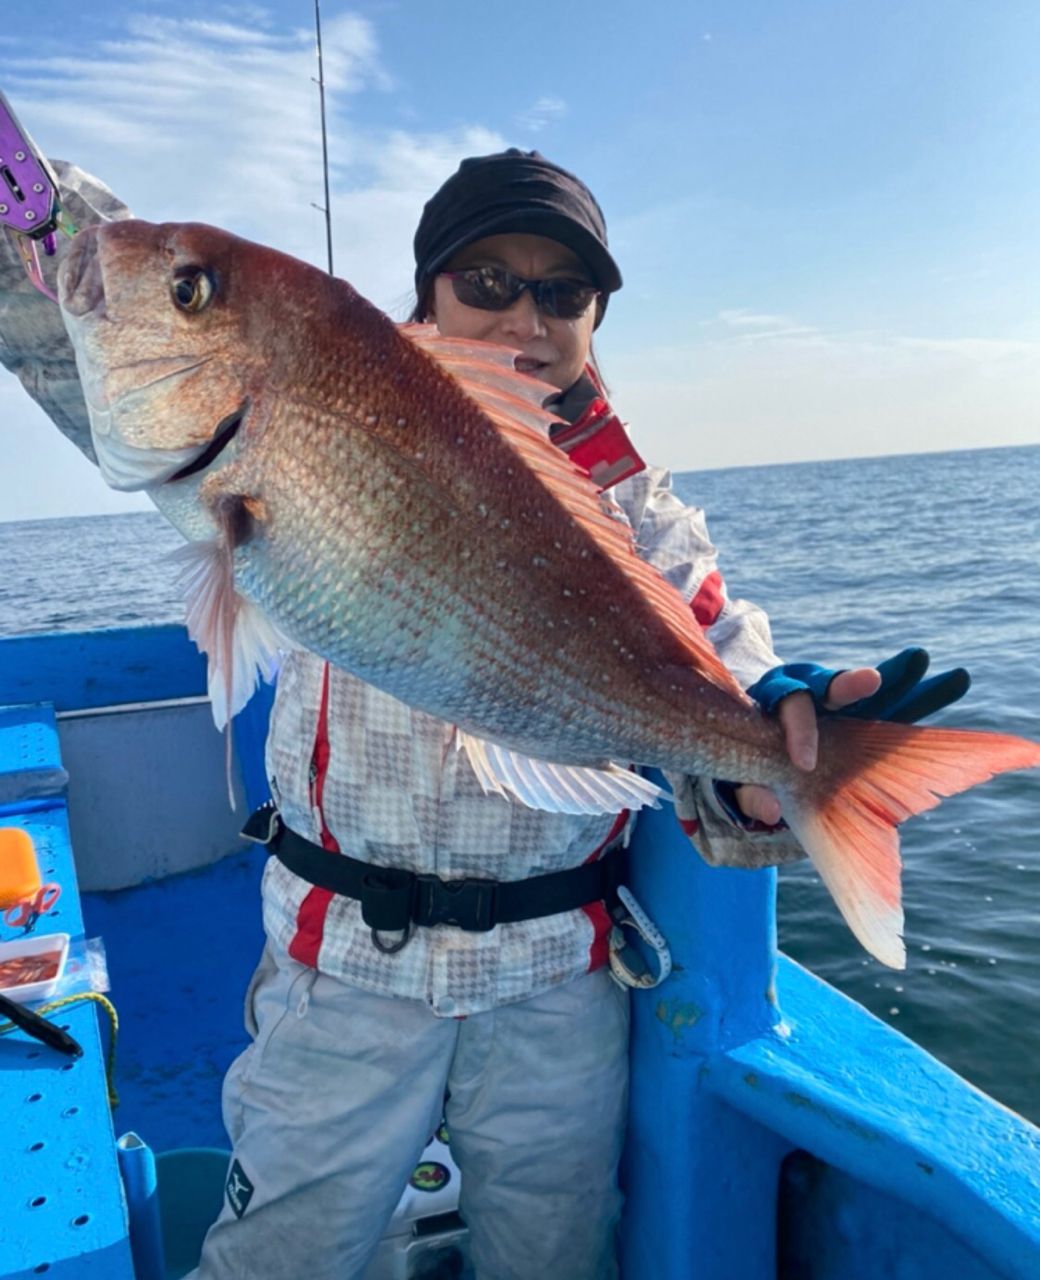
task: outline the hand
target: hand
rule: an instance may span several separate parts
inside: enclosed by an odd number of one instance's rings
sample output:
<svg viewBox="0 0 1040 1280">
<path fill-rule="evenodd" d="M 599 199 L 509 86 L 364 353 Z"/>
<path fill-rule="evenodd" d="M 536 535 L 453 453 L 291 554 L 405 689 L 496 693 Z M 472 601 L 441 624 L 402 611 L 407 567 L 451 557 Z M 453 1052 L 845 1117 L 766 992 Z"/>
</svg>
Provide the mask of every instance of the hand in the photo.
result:
<svg viewBox="0 0 1040 1280">
<path fill-rule="evenodd" d="M 787 750 L 793 765 L 810 772 L 816 765 L 818 738 L 816 709 L 809 691 L 798 691 L 785 696 L 778 706 L 778 717 L 783 728 Z M 837 711 L 877 692 L 882 684 L 881 674 L 875 668 L 862 668 L 839 672 L 830 682 L 824 704 L 826 710 Z M 742 813 L 747 819 L 774 826 L 781 820 L 780 801 L 771 789 L 759 785 L 745 784 L 737 787 L 734 794 Z"/>
</svg>

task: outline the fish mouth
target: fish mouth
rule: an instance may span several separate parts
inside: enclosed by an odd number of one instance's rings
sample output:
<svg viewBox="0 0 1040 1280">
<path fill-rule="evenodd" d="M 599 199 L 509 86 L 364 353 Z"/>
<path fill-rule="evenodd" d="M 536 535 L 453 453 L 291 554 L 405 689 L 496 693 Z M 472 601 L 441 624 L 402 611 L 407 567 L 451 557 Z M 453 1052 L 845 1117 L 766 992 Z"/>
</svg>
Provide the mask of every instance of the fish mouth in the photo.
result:
<svg viewBox="0 0 1040 1280">
<path fill-rule="evenodd" d="M 249 405 L 247 401 L 218 424 L 214 437 L 198 454 L 193 460 L 165 480 L 164 484 L 170 484 L 187 478 L 207 468 L 227 447 L 235 437 L 245 418 Z"/>
<path fill-rule="evenodd" d="M 103 275 L 98 251 L 99 243 L 99 226 L 95 225 L 83 229 L 77 233 L 59 269 L 58 278 L 59 302 L 64 312 L 77 318 L 89 315 L 103 316 L 105 312 L 105 295 Z"/>
</svg>

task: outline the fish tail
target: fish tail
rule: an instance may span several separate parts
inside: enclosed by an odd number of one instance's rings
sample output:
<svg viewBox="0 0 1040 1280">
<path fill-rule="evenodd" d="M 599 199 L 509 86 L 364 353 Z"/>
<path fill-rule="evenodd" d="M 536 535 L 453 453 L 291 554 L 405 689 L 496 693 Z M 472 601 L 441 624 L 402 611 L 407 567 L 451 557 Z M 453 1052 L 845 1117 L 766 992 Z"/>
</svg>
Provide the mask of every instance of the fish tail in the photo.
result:
<svg viewBox="0 0 1040 1280">
<path fill-rule="evenodd" d="M 811 858 L 855 936 L 872 955 L 891 968 L 905 969 L 898 827 L 906 818 L 935 807 L 941 801 L 1005 771 L 1040 766 L 1040 744 L 1008 735 L 836 718 L 821 724 L 821 759 L 837 761 L 836 766 L 791 778 L 780 791 L 784 818 Z"/>
</svg>

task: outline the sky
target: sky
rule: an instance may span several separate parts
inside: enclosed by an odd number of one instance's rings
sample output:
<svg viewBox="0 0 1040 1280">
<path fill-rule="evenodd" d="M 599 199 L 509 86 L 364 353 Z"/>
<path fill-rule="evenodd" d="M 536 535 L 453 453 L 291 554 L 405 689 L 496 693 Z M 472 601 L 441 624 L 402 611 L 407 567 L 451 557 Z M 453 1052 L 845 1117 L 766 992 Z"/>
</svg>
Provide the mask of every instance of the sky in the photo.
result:
<svg viewBox="0 0 1040 1280">
<path fill-rule="evenodd" d="M 336 272 L 399 319 L 410 304 L 412 234 L 424 201 L 465 156 L 515 146 L 534 148 L 580 175 L 599 198 L 625 281 L 597 335 L 597 353 L 617 406 L 647 460 L 681 470 L 1040 442 L 1040 76 L 1040 6 L 1033 0 L 710 0 L 530 0 L 522 6 L 494 0 L 322 0 Z M 49 0 L 45 9 L 9 5 L 0 32 L 0 86 L 43 151 L 95 173 L 142 218 L 211 222 L 322 265 L 325 245 L 312 0 L 230 3 L 190 0 Z M 0 520 L 147 509 L 143 496 L 113 493 L 0 368 Z"/>
</svg>

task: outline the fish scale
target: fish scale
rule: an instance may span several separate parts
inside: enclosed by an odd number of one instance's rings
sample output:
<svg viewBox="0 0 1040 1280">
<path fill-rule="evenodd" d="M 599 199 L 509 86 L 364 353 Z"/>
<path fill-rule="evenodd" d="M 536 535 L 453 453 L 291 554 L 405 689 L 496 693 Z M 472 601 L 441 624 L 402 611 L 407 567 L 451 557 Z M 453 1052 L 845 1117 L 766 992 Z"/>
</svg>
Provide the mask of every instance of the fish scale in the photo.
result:
<svg viewBox="0 0 1040 1280">
<path fill-rule="evenodd" d="M 566 721 L 584 728 L 583 740 L 563 757 L 599 761 L 616 738 L 618 687 L 633 678 L 607 639 L 614 620 L 636 619 L 635 608 L 602 618 L 602 607 L 576 577 L 554 576 L 571 595 L 546 600 L 527 575 L 516 574 L 497 596 L 486 592 L 488 580 L 506 581 L 498 566 L 536 558 L 523 533 L 533 524 L 552 525 L 561 539 L 573 532 L 532 475 L 518 492 L 516 459 L 501 455 L 488 469 L 512 469 L 514 488 L 460 484 L 449 494 L 435 482 L 437 473 L 455 466 L 456 433 L 484 433 L 487 447 L 498 443 L 482 422 L 430 424 L 419 394 L 402 384 L 390 441 L 376 435 L 366 418 L 387 416 L 360 405 L 358 381 L 331 373 L 300 408 L 284 397 L 267 431 L 277 443 L 265 457 L 266 475 L 254 477 L 247 468 L 228 468 L 207 484 L 206 500 L 230 490 L 265 489 L 273 537 L 235 552 L 243 589 L 309 647 L 399 697 L 441 717 L 454 706 L 458 723 L 476 724 L 497 712 L 495 727 L 502 739 L 528 743 Z M 298 580 L 299 563 L 275 569 L 263 561 L 276 540 L 282 544 L 304 549 L 310 581 L 328 590 L 333 567 L 357 589 L 313 595 L 315 610 L 298 612 L 282 594 L 285 582 Z M 425 665 L 397 672 L 400 643 L 423 600 L 431 601 Z M 350 498 L 336 504 L 298 447 L 305 437 L 326 471 L 359 478 Z M 587 618 L 596 617 L 600 664 L 610 683 L 601 693 L 577 679 L 591 633 Z M 594 548 L 580 566 L 607 569 L 605 593 L 620 594 L 610 563 Z M 645 739 L 659 738 L 665 706 L 654 696 L 647 713 L 628 720 L 657 726 Z M 396 460 L 409 455 L 411 501 L 403 513 L 397 500 L 403 489 Z M 624 636 L 630 651 L 647 646 L 650 629 L 645 623 Z M 319 494 L 317 518 L 299 508 L 295 497 L 300 491 Z M 312 408 L 318 393 L 329 403 L 348 402 L 344 414 L 322 414 Z M 539 692 L 533 704 L 502 695 L 519 688 Z M 363 590 L 386 574 L 394 591 Z M 416 425 L 403 439 L 395 424 L 401 416 Z M 454 530 L 452 539 L 433 537 L 436 524 Z M 416 461 L 417 436 L 426 446 Z M 423 547 L 436 547 L 435 558 L 423 553 Z M 473 409 L 463 401 L 460 417 Z M 350 421 L 361 430 L 343 430 Z M 689 761 L 690 745 L 680 752 Z"/>
<path fill-rule="evenodd" d="M 479 526 L 460 521 L 459 545 L 470 549 L 470 555 L 457 561 L 460 570 L 469 561 L 473 570 L 463 577 L 437 564 L 430 570 L 405 543 L 410 536 L 407 523 L 379 518 L 362 526 L 368 536 L 362 546 L 356 545 L 357 527 L 342 521 L 336 536 L 327 533 L 319 546 L 287 529 L 284 541 L 293 546 L 307 545 L 306 557 L 313 586 L 304 599 L 282 599 L 285 584 L 299 581 L 298 562 L 276 570 L 264 561 L 269 546 L 242 547 L 235 553 L 245 591 L 255 582 L 259 602 L 281 618 L 287 630 L 307 631 L 309 645 L 405 700 L 414 701 L 422 680 L 445 683 L 446 674 L 472 667 L 485 672 L 476 708 L 465 718 L 476 719 L 490 702 L 501 704 L 506 680 L 544 690 L 544 658 L 528 645 L 519 643 L 509 615 L 522 611 L 513 600 L 502 612 L 493 612 L 479 582 L 485 571 L 497 572 L 494 563 L 503 553 L 478 539 Z M 408 636 L 418 613 L 428 617 L 429 660 L 437 671 L 410 670 L 395 677 L 391 669 L 399 665 L 402 638 Z M 356 504 L 366 506 L 366 492 L 380 493 L 377 448 L 363 461 L 351 450 L 350 468 L 367 477 Z M 358 588 L 336 592 L 327 609 L 322 606 L 323 584 L 330 583 L 333 569 Z M 363 593 L 364 579 L 377 579 L 384 573 L 396 578 L 394 593 Z M 250 488 L 250 477 L 227 473 L 221 483 Z M 615 716 L 612 698 L 599 698 L 597 711 L 604 716 Z M 444 700 L 460 703 L 460 681 L 443 691 Z M 308 612 L 317 620 L 325 619 L 325 631 L 310 633 Z M 280 520 L 277 493 L 271 498 L 272 522 Z M 517 722 L 522 710 L 515 702 L 507 713 Z M 468 662 L 459 640 L 480 637 L 468 646 Z M 344 650 L 353 643 L 365 662 Z M 340 647 L 332 647 L 334 634 Z"/>
<path fill-rule="evenodd" d="M 305 549 L 315 609 L 298 615 L 282 592 L 299 571 L 298 563 L 276 569 L 264 560 L 277 538 L 235 552 L 243 589 L 311 648 L 398 697 L 443 718 L 453 708 L 456 723 L 492 725 L 500 740 L 525 744 L 559 732 L 561 721 L 573 725 L 578 745 L 561 756 L 596 761 L 606 758 L 608 746 L 617 744 L 618 686 L 633 684 L 632 675 L 607 638 L 613 628 L 603 618 L 591 591 L 574 583 L 570 600 L 548 601 L 519 575 L 506 591 L 490 596 L 485 583 L 503 577 L 497 562 L 532 556 L 504 530 L 495 542 L 481 537 L 482 527 L 508 518 L 518 531 L 526 522 L 516 504 L 497 503 L 486 493 L 469 513 L 461 502 L 453 543 L 433 543 L 425 526 L 433 511 L 424 494 L 417 496 L 407 517 L 394 519 L 394 505 L 385 500 L 388 451 L 374 441 L 367 449 L 345 441 L 341 418 L 331 418 L 324 424 L 307 422 L 308 437 L 315 442 L 330 434 L 329 448 L 318 447 L 332 469 L 364 478 L 353 505 L 369 514 L 356 525 L 347 515 L 332 526 L 324 508 L 304 532 L 287 528 L 281 541 Z M 661 720 L 669 708 L 652 692 L 642 713 L 629 700 L 627 722 L 634 747 L 660 752 Z M 422 653 L 401 669 L 400 646 L 423 602 L 429 602 Z M 598 688 L 578 679 L 580 663 L 593 631 L 586 622 L 595 617 L 602 679 Z M 251 490 L 254 478 L 230 469 L 214 480 L 213 488 Z M 272 536 L 280 519 L 281 486 L 268 489 Z M 323 599 L 334 566 L 353 586 Z M 538 645 L 530 638 L 551 621 L 554 638 Z M 266 462 L 274 474 L 287 474 L 275 449 Z M 372 591 L 369 584 L 385 576 L 394 583 L 392 590 Z M 422 533 L 409 533 L 414 511 L 423 512 Z M 417 554 L 422 545 L 438 545 L 437 559 Z M 693 752 L 689 740 L 676 754 L 688 763 Z M 690 719 L 672 711 L 691 739 Z M 644 639 L 639 633 L 626 637 L 634 647 Z M 324 629 L 310 630 L 312 616 Z"/>
<path fill-rule="evenodd" d="M 344 283 L 279 253 L 204 226 L 125 221 L 80 232 L 60 269 L 60 297 L 81 380 L 90 389 L 93 442 L 105 478 L 122 488 L 146 488 L 193 528 L 214 528 L 217 537 L 186 550 L 189 630 L 207 653 L 215 719 L 221 724 L 247 700 L 282 638 L 315 652 L 410 705 L 455 725 L 483 786 L 547 808 L 575 812 L 613 811 L 655 801 L 658 790 L 629 771 L 630 764 L 773 785 L 788 825 L 811 857 L 857 938 L 887 965 L 904 965 L 898 823 L 1003 770 L 1040 765 L 1040 746 L 1009 736 L 854 720 L 821 722 L 819 767 L 805 774 L 789 762 L 779 725 L 760 714 L 721 662 L 680 595 L 636 554 L 631 535 L 602 506 L 594 487 L 550 442 L 545 386 L 512 370 L 512 353 L 488 344 L 442 337 L 429 327 L 397 326 Z"/>
</svg>

